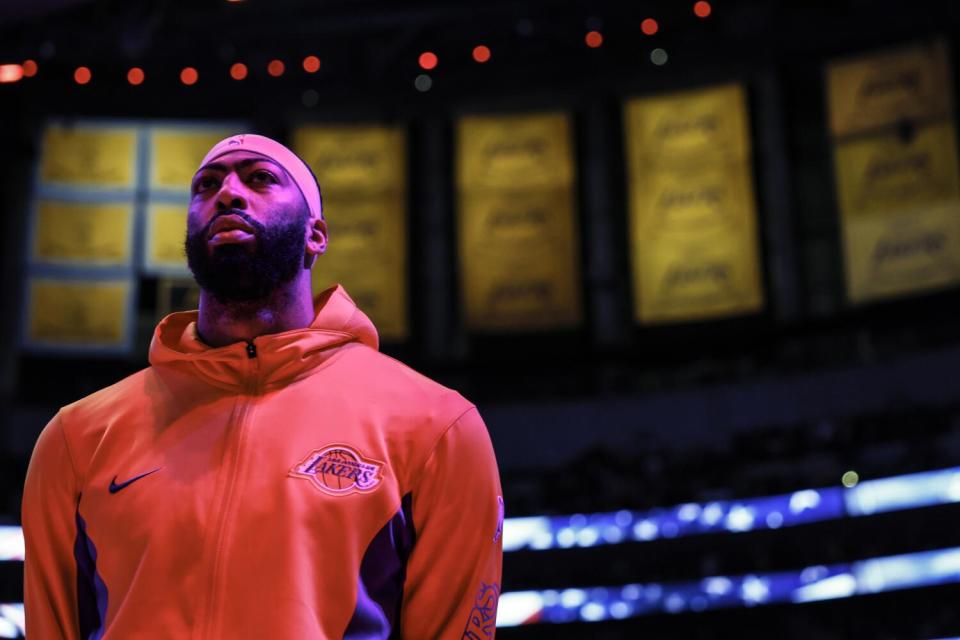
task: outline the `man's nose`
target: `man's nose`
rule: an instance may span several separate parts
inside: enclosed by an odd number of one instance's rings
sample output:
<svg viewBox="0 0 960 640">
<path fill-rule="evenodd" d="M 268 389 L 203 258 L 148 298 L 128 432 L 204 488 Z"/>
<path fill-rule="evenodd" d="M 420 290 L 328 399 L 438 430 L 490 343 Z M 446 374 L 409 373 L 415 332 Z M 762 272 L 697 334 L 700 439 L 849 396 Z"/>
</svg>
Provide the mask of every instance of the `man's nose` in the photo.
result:
<svg viewBox="0 0 960 640">
<path fill-rule="evenodd" d="M 243 193 L 243 183 L 236 174 L 231 172 L 224 177 L 219 191 L 217 195 L 216 206 L 218 210 L 237 209 L 246 209 L 247 203 Z"/>
</svg>

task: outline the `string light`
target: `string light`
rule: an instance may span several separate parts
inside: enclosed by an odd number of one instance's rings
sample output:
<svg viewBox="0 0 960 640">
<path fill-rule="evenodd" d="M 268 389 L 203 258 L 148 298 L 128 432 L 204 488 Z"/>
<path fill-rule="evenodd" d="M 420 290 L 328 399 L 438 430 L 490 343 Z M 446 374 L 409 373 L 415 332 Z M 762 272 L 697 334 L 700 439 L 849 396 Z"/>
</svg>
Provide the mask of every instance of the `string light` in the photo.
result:
<svg viewBox="0 0 960 640">
<path fill-rule="evenodd" d="M 283 62 L 279 59 L 275 59 L 270 61 L 268 65 L 267 70 L 270 75 L 274 77 L 278 77 L 282 76 L 285 70 L 285 66 Z"/>
<path fill-rule="evenodd" d="M 650 36 L 654 35 L 658 32 L 659 28 L 658 22 L 652 18 L 645 18 L 641 23 L 641 30 L 645 35 Z"/>
<path fill-rule="evenodd" d="M 88 84 L 92 78 L 92 72 L 88 67 L 84 66 L 80 66 L 75 69 L 74 74 L 74 79 L 77 84 L 84 85 Z"/>
<path fill-rule="evenodd" d="M 22 63 L 23 75 L 25 77 L 33 77 L 37 74 L 38 70 L 37 62 L 31 59 L 27 59 Z"/>
<path fill-rule="evenodd" d="M 585 42 L 589 48 L 598 48 L 602 45 L 603 41 L 603 35 L 598 31 L 594 30 L 588 32 L 585 37 Z"/>
<path fill-rule="evenodd" d="M 438 59 L 437 55 L 430 51 L 426 51 L 420 54 L 418 61 L 420 67 L 425 70 L 432 70 L 438 65 Z"/>
<path fill-rule="evenodd" d="M 243 63 L 238 62 L 233 64 L 230 68 L 230 75 L 233 79 L 238 81 L 246 78 L 248 74 L 248 70 L 247 66 Z"/>
<path fill-rule="evenodd" d="M 712 10 L 712 6 L 708 1 L 704 0 L 698 0 L 694 5 L 693 9 L 696 16 L 700 18 L 706 18 L 711 14 Z"/>
<path fill-rule="evenodd" d="M 479 45 L 473 48 L 472 55 L 473 59 L 478 63 L 485 63 L 490 59 L 491 55 L 491 51 L 487 46 L 483 45 Z"/>
<path fill-rule="evenodd" d="M 130 84 L 135 86 L 139 85 L 143 83 L 145 79 L 145 73 L 140 67 L 134 67 L 128 70 L 127 79 Z"/>
<path fill-rule="evenodd" d="M 308 73 L 315 73 L 320 70 L 321 65 L 321 61 L 319 57 L 311 55 L 304 58 L 302 65 L 304 70 Z"/>
<path fill-rule="evenodd" d="M 180 74 L 180 79 L 183 84 L 189 86 L 196 84 L 198 80 L 198 73 L 196 69 L 192 67 L 184 67 Z"/>
</svg>

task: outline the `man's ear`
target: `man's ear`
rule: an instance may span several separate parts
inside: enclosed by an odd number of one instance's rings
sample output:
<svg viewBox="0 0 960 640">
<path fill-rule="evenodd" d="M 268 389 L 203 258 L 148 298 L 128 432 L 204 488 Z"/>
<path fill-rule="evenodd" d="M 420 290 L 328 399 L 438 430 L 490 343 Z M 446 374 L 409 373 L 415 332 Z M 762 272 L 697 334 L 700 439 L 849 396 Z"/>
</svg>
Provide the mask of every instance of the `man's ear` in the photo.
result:
<svg viewBox="0 0 960 640">
<path fill-rule="evenodd" d="M 307 230 L 306 241 L 306 250 L 305 261 L 307 268 L 311 268 L 317 258 L 326 251 L 328 239 L 327 225 L 325 220 L 320 215 L 311 220 L 310 225 Z"/>
</svg>

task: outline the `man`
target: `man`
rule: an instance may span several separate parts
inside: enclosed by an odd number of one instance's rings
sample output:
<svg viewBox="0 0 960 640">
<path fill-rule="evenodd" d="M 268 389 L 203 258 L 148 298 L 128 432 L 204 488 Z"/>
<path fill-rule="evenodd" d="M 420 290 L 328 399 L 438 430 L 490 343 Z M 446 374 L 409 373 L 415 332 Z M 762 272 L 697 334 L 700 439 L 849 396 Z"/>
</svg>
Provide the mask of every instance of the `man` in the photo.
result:
<svg viewBox="0 0 960 640">
<path fill-rule="evenodd" d="M 461 397 L 378 352 L 376 329 L 338 285 L 311 299 L 310 268 L 327 247 L 327 233 L 317 181 L 302 160 L 276 141 L 247 133 L 220 141 L 205 157 L 193 181 L 185 245 L 188 262 L 201 289 L 199 311 L 171 314 L 158 325 L 150 349 L 150 367 L 60 410 L 40 435 L 27 475 L 23 506 L 26 626 L 29 638 L 185 638 L 492 638 L 501 571 L 503 504 L 496 465 L 487 432 L 475 408 Z"/>
</svg>

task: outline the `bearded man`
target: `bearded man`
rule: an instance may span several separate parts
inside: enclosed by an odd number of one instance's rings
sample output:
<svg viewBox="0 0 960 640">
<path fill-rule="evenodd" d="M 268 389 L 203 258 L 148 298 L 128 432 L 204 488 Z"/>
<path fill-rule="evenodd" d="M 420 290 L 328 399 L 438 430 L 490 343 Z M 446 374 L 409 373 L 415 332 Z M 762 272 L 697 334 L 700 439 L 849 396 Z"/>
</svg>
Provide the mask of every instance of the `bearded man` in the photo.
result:
<svg viewBox="0 0 960 640">
<path fill-rule="evenodd" d="M 379 352 L 376 329 L 338 285 L 312 298 L 311 269 L 328 244 L 319 186 L 308 166 L 289 149 L 266 137 L 246 133 L 222 140 L 207 153 L 192 183 L 185 245 L 188 263 L 201 290 L 198 311 L 170 314 L 158 324 L 150 347 L 150 367 L 61 409 L 45 428 L 36 445 L 26 479 L 22 518 L 26 545 L 25 600 L 27 633 L 31 638 L 205 639 L 238 638 L 492 638 L 501 573 L 503 503 L 497 469 L 487 430 L 472 403 Z"/>
</svg>

